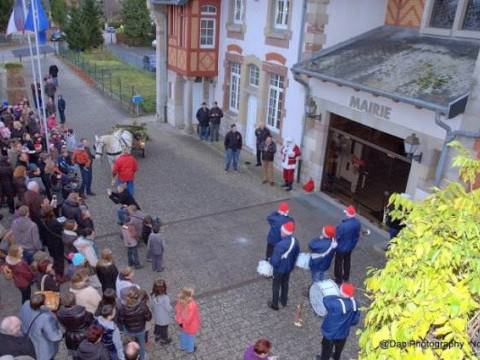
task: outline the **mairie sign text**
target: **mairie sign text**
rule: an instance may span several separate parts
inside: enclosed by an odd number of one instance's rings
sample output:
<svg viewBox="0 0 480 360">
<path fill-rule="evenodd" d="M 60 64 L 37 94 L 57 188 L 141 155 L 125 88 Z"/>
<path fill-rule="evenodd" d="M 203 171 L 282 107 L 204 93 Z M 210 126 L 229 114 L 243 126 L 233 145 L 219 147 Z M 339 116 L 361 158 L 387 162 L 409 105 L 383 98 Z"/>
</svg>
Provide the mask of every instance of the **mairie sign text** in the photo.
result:
<svg viewBox="0 0 480 360">
<path fill-rule="evenodd" d="M 389 121 L 392 109 L 390 107 L 366 100 L 356 96 L 351 96 L 349 106 L 350 107 L 356 110 L 369 113 L 377 117 L 378 117 Z"/>
</svg>

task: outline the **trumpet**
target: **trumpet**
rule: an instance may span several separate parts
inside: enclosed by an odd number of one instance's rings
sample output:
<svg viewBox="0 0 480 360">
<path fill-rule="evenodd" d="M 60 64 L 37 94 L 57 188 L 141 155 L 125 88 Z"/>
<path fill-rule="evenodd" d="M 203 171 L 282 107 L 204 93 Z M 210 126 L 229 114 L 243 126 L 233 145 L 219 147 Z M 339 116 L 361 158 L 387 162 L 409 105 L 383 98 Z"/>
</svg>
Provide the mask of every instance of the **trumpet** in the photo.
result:
<svg viewBox="0 0 480 360">
<path fill-rule="evenodd" d="M 303 303 L 302 304 L 298 304 L 296 307 L 296 311 L 295 315 L 294 326 L 299 327 L 303 327 L 304 323 L 304 321 L 302 317 Z"/>
</svg>

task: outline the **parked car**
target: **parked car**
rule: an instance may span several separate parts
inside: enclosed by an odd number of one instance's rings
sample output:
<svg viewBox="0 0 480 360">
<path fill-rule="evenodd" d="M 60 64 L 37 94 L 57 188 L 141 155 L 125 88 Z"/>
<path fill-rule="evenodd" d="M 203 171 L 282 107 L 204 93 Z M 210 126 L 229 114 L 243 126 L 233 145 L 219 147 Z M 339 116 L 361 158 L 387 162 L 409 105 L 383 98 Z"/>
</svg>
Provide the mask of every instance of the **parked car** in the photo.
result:
<svg viewBox="0 0 480 360">
<path fill-rule="evenodd" d="M 67 35 L 63 32 L 59 30 L 57 30 L 53 32 L 50 37 L 50 41 L 57 42 L 57 41 L 61 41 L 65 40 L 66 36 Z"/>
<path fill-rule="evenodd" d="M 105 31 L 108 33 L 114 34 L 115 32 L 116 34 L 116 29 L 114 27 L 110 26 L 108 27 L 107 27 Z"/>
<path fill-rule="evenodd" d="M 156 71 L 156 58 L 155 54 L 150 54 L 152 55 L 145 55 L 143 58 L 143 66 L 144 70 L 154 72 Z"/>
</svg>

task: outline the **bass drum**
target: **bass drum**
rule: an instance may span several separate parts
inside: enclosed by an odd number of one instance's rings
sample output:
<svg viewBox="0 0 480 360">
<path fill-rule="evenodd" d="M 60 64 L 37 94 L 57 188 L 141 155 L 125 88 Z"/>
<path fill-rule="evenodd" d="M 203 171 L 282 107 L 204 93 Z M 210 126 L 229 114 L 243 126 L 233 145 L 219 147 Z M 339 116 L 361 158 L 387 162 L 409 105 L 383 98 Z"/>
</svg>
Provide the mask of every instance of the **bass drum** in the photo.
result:
<svg viewBox="0 0 480 360">
<path fill-rule="evenodd" d="M 310 287 L 309 296 L 311 305 L 315 313 L 323 318 L 327 313 L 327 311 L 323 303 L 323 297 L 333 295 L 340 296 L 340 291 L 338 286 L 331 278 L 326 280 L 320 281 L 315 283 Z"/>
</svg>

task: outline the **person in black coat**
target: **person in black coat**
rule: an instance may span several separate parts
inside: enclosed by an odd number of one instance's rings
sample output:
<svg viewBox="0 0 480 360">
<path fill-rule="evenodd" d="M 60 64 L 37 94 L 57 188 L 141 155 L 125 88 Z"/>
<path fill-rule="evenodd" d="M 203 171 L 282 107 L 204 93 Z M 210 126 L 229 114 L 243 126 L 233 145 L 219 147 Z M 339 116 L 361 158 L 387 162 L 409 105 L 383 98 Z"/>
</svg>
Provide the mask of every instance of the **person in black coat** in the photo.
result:
<svg viewBox="0 0 480 360">
<path fill-rule="evenodd" d="M 10 213 L 13 214 L 15 210 L 14 204 L 15 188 L 13 181 L 13 169 L 9 162 L 7 157 L 2 157 L 0 160 L 0 193 L 2 200 L 5 199 L 9 208 Z"/>
<path fill-rule="evenodd" d="M 208 133 L 209 123 L 210 111 L 207 107 L 207 103 L 203 102 L 201 108 L 197 110 L 196 117 L 197 121 L 199 122 L 199 126 L 200 130 L 199 135 L 201 140 L 208 140 Z"/>
<path fill-rule="evenodd" d="M 225 159 L 225 171 L 228 172 L 231 164 L 232 164 L 235 171 L 238 171 L 238 165 L 240 152 L 242 148 L 242 136 L 236 129 L 236 125 L 232 123 L 230 131 L 226 135 L 224 141 L 224 145 L 226 154 Z"/>
<path fill-rule="evenodd" d="M 1 321 L 0 328 L 0 357 L 2 358 L 7 355 L 13 356 L 14 358 L 28 356 L 32 358 L 36 358 L 36 355 L 34 347 L 28 335 L 23 335 L 21 331 L 21 320 L 15 316 L 8 316 Z"/>
<path fill-rule="evenodd" d="M 63 279 L 64 271 L 64 245 L 62 236 L 63 230 L 63 226 L 55 217 L 54 209 L 50 206 L 42 206 L 42 215 L 39 228 L 40 237 L 42 241 L 46 246 L 50 255 L 53 259 L 53 268 L 59 280 Z"/>
<path fill-rule="evenodd" d="M 107 190 L 107 193 L 110 199 L 116 204 L 122 205 L 117 210 L 117 215 L 118 221 L 117 219 L 118 224 L 122 225 L 127 222 L 128 216 L 128 212 L 127 208 L 131 205 L 135 205 L 140 211 L 140 207 L 132 195 L 126 189 L 126 185 L 118 185 L 117 188 L 117 192 L 114 192 L 110 189 Z"/>
<path fill-rule="evenodd" d="M 60 118 L 60 124 L 64 124 L 66 121 L 65 113 L 66 107 L 66 102 L 63 97 L 62 95 L 58 95 L 57 108 L 59 112 Z"/>
<path fill-rule="evenodd" d="M 69 352 L 69 354 L 75 358 L 80 343 L 84 340 L 87 329 L 94 321 L 93 315 L 80 305 L 76 305 L 75 296 L 72 292 L 68 292 L 61 295 L 61 306 L 56 315 L 59 322 L 65 329 L 65 338 L 66 346 Z"/>
<path fill-rule="evenodd" d="M 99 280 L 102 286 L 102 291 L 105 292 L 108 288 L 116 290 L 116 282 L 118 275 L 118 270 L 113 260 L 113 255 L 111 250 L 107 248 L 104 248 L 101 253 L 101 259 L 97 263 L 96 268 L 96 272 Z"/>
<path fill-rule="evenodd" d="M 261 148 L 263 143 L 266 141 L 267 137 L 271 137 L 271 134 L 268 128 L 265 127 L 264 123 L 260 122 L 255 130 L 256 142 L 256 159 L 257 161 L 256 166 L 261 166 L 262 164 L 261 160 L 262 150 Z"/>
<path fill-rule="evenodd" d="M 210 131 L 210 140 L 211 142 L 215 141 L 219 142 L 219 129 L 221 121 L 221 120 L 224 115 L 222 111 L 218 106 L 216 100 L 213 104 L 212 108 L 211 108 L 209 113 Z"/>
</svg>

